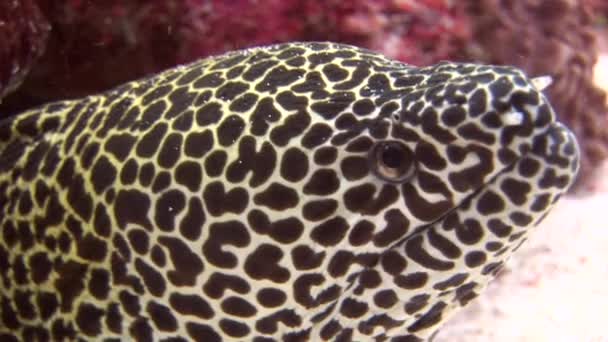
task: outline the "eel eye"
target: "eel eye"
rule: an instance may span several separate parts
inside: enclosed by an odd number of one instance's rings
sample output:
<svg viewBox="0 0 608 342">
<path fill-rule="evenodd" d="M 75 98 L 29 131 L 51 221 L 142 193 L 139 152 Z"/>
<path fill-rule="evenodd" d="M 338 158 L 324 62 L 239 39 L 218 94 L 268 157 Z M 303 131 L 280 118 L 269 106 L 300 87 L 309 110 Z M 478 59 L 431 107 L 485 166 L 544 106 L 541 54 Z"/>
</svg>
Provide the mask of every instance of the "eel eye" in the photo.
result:
<svg viewBox="0 0 608 342">
<path fill-rule="evenodd" d="M 397 141 L 382 141 L 377 143 L 371 150 L 370 155 L 371 168 L 377 176 L 384 180 L 395 183 L 402 183 L 408 181 L 415 173 L 416 169 L 414 155 L 412 151 L 405 145 Z"/>
</svg>

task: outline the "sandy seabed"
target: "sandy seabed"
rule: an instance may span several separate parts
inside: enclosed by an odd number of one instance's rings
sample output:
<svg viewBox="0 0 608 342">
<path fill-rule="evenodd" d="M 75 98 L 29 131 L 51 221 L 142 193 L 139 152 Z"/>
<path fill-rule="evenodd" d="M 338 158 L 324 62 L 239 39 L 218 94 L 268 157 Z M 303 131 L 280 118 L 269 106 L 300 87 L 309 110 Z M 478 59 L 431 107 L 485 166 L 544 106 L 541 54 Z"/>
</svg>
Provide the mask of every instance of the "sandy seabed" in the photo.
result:
<svg viewBox="0 0 608 342">
<path fill-rule="evenodd" d="M 528 240 L 509 262 L 503 271 L 478 299 L 453 317 L 440 331 L 432 342 L 608 342 L 608 162 L 598 173 L 593 193 L 576 197 L 568 196 L 562 199 L 544 221 L 537 227 Z M 608 91 L 608 54 L 600 56 L 596 69 L 596 84 Z"/>
</svg>

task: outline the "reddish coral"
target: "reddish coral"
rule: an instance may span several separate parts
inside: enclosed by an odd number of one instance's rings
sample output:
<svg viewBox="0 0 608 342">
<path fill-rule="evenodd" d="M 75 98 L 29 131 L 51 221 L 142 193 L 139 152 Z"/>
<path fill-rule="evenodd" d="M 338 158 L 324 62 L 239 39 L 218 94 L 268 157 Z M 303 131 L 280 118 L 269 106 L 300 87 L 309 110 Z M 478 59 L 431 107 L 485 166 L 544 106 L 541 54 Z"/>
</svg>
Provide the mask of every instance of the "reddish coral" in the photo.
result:
<svg viewBox="0 0 608 342">
<path fill-rule="evenodd" d="M 50 28 L 39 9 L 33 0 L 16 0 L 12 1 L 0 1 L 0 103 L 3 96 L 16 88 L 22 82 L 23 78 L 34 62 L 43 52 L 45 47 L 48 34 Z"/>
<path fill-rule="evenodd" d="M 272 43 L 296 40 L 325 40 L 345 42 L 381 51 L 390 56 L 414 64 L 429 64 L 441 59 L 454 57 L 469 37 L 469 32 L 465 14 L 456 7 L 448 5 L 449 1 L 439 0 L 409 1 L 405 0 L 351 1 L 294 0 L 290 1 L 274 0 L 256 3 L 249 1 L 226 2 L 212 1 L 195 18 L 192 26 L 200 29 L 190 31 L 191 34 L 205 33 L 206 39 L 193 39 L 188 34 L 186 41 L 192 42 L 190 56 L 209 55 L 236 48 Z M 237 16 L 232 13 L 243 14 Z"/>
<path fill-rule="evenodd" d="M 414 64 L 429 64 L 441 59 L 449 59 L 458 54 L 468 37 L 466 15 L 457 8 L 448 5 L 450 0 L 379 0 L 375 1 L 355 0 L 351 1 L 331 0 L 272 0 L 264 1 L 244 0 L 226 1 L 176 0 L 158 1 L 136 0 L 108 0 L 101 3 L 79 0 L 39 0 L 40 5 L 52 24 L 53 29 L 48 51 L 40 65 L 32 73 L 19 93 L 5 100 L 4 110 L 15 112 L 33 104 L 62 98 L 83 96 L 144 75 L 161 70 L 176 64 L 238 48 L 295 40 L 329 40 L 349 43 L 382 51 L 390 56 Z"/>
<path fill-rule="evenodd" d="M 588 6 L 592 12 L 594 20 L 597 24 L 604 24 L 604 25 L 608 24 L 608 1 L 604 0 L 580 0 L 582 4 Z"/>
</svg>

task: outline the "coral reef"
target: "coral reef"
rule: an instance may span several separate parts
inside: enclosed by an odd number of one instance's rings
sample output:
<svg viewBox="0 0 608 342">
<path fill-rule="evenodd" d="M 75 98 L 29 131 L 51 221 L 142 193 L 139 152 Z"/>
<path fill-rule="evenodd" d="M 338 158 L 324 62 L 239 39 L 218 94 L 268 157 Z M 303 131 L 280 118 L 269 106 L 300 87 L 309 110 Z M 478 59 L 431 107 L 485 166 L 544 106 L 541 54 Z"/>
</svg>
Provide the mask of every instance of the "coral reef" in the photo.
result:
<svg viewBox="0 0 608 342">
<path fill-rule="evenodd" d="M 592 178 L 591 173 L 608 155 L 608 122 L 605 93 L 593 85 L 593 68 L 597 59 L 597 53 L 593 27 L 593 18 L 589 7 L 576 1 L 564 0 L 531 0 L 523 1 L 467 0 L 467 12 L 474 17 L 473 41 L 468 50 L 470 58 L 488 63 L 517 65 L 533 76 L 552 75 L 554 82 L 548 90 L 548 95 L 558 115 L 574 132 L 578 137 L 582 152 L 581 169 L 578 185 L 584 185 L 587 180 Z"/>
<path fill-rule="evenodd" d="M 17 112 L 34 104 L 53 100 L 87 95 L 176 64 L 238 48 L 295 40 L 330 40 L 344 42 L 379 50 L 391 56 L 413 64 L 429 64 L 441 59 L 452 59 L 461 51 L 469 36 L 468 23 L 465 13 L 445 0 L 381 0 L 377 1 L 355 0 L 351 1 L 323 0 L 271 0 L 262 2 L 250 0 L 228 1 L 172 0 L 151 2 L 144 0 L 108 0 L 101 3 L 78 0 L 62 1 L 54 0 L 37 0 L 53 27 L 48 51 L 17 94 L 6 99 L 3 112 Z"/>
<path fill-rule="evenodd" d="M 193 39 L 189 37 L 188 41 L 193 42 L 190 55 L 208 55 L 242 47 L 297 40 L 326 40 L 343 42 L 378 50 L 391 57 L 417 65 L 429 64 L 441 59 L 453 58 L 462 48 L 469 37 L 469 28 L 466 14 L 445 0 L 422 0 L 418 1 L 388 0 L 369 1 L 361 0 L 350 1 L 298 0 L 287 1 L 281 0 L 271 0 L 266 2 L 238 1 L 234 2 L 214 1 L 196 17 L 198 30 L 191 32 L 197 35 L 204 31 L 207 39 Z M 235 17 L 233 13 L 243 13 Z"/>
<path fill-rule="evenodd" d="M 608 23 L 608 2 L 605 0 L 579 0 L 591 10 L 594 20 L 594 24 L 606 26 Z"/>
<path fill-rule="evenodd" d="M 181 27 L 180 21 L 188 20 L 185 13 L 190 13 L 185 0 L 156 1 L 152 2 L 141 0 L 110 0 L 103 3 L 77 0 L 64 1 L 52 0 L 38 0 L 37 2 L 53 29 L 49 36 L 47 50 L 30 74 L 18 92 L 6 98 L 3 113 L 17 112 L 36 104 L 53 100 L 84 96 L 106 89 L 116 85 L 175 65 L 180 47 L 180 35 L 174 34 L 173 30 Z"/>
<path fill-rule="evenodd" d="M 36 59 L 43 53 L 50 28 L 36 4 L 33 0 L 0 1 L 0 101 L 5 95 L 18 87 Z"/>
</svg>

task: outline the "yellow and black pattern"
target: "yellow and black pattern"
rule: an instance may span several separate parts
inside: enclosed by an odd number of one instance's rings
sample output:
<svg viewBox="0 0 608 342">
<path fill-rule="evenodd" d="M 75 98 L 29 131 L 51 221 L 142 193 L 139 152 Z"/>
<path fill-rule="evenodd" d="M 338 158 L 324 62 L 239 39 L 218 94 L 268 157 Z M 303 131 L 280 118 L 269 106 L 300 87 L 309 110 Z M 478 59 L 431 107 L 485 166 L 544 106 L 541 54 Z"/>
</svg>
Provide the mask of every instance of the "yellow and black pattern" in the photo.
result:
<svg viewBox="0 0 608 342">
<path fill-rule="evenodd" d="M 454 311 L 475 297 L 570 185 L 578 169 L 578 149 L 572 134 L 557 122 L 544 96 L 523 73 L 515 68 L 448 63 L 422 68 L 404 65 L 367 50 L 333 43 L 292 43 L 235 52 L 186 65 L 88 98 L 49 104 L 0 122 L 0 341 L 91 340 L 310 341 L 420 341 L 431 335 Z"/>
</svg>

